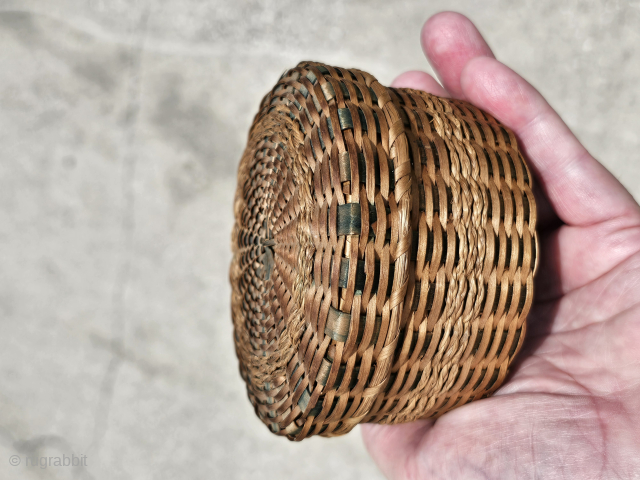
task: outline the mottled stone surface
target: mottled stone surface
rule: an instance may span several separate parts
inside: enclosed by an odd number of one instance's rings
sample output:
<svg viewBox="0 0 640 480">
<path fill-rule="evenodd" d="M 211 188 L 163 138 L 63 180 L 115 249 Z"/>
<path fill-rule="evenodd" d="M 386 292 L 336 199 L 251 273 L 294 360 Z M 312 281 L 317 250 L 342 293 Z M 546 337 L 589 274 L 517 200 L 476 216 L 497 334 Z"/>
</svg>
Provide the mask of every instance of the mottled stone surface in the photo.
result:
<svg viewBox="0 0 640 480">
<path fill-rule="evenodd" d="M 0 478 L 189 479 L 373 479 L 382 477 L 366 454 L 358 431 L 338 439 L 313 438 L 297 445 L 271 435 L 255 417 L 246 396 L 233 349 L 227 273 L 235 173 L 249 126 L 261 98 L 285 69 L 306 58 L 369 71 L 385 83 L 405 69 L 428 68 L 418 41 L 420 26 L 429 15 L 447 8 L 467 13 L 487 37 L 498 57 L 526 77 L 545 94 L 584 143 L 640 199 L 640 1 L 576 1 L 536 0 L 397 2 L 172 0 L 149 2 L 138 0 L 0 0 Z M 86 455 L 86 468 L 25 466 L 25 456 L 59 456 Z M 19 455 L 22 465 L 10 466 L 10 456 Z"/>
</svg>

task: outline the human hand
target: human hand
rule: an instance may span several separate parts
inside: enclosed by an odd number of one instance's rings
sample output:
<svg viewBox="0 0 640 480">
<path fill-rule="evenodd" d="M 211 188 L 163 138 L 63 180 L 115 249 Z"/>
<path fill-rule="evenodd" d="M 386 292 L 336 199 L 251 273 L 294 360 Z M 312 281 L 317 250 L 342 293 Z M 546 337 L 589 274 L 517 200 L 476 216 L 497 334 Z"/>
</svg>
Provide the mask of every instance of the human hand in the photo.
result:
<svg viewBox="0 0 640 480">
<path fill-rule="evenodd" d="M 391 86 L 421 89 L 437 95 L 463 99 L 488 112 L 513 130 L 537 182 L 538 228 L 541 249 L 534 304 L 528 319 L 528 335 L 504 385 L 490 398 L 476 401 L 443 415 L 438 420 L 396 425 L 362 425 L 366 447 L 382 471 L 391 479 L 558 478 L 638 478 L 640 474 L 640 207 L 622 185 L 586 150 L 538 92 L 520 76 L 496 60 L 475 26 L 461 14 L 446 12 L 430 17 L 421 34 L 423 48 L 445 89 L 425 72 L 408 72 L 399 76 Z"/>
</svg>

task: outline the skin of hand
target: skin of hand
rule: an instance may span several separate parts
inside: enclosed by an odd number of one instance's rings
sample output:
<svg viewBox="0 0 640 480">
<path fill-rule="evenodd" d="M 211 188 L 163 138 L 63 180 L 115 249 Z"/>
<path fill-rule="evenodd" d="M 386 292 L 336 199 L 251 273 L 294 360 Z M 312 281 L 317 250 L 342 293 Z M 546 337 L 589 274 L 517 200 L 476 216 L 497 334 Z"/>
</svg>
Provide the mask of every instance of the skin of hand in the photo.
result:
<svg viewBox="0 0 640 480">
<path fill-rule="evenodd" d="M 545 100 L 529 83 L 497 60 L 471 21 L 459 14 L 445 11 L 428 19 L 421 33 L 422 48 L 443 85 L 426 73 L 413 71 L 400 75 L 391 86 L 421 89 L 440 96 L 462 98 L 488 112 L 513 130 L 535 178 L 539 220 L 540 263 L 535 286 L 535 301 L 529 316 L 527 337 L 504 385 L 490 398 L 472 402 L 436 419 L 397 425 L 361 425 L 366 447 L 383 473 L 390 479 L 577 479 L 640 478 L 640 207 L 618 180 L 591 156 Z"/>
</svg>

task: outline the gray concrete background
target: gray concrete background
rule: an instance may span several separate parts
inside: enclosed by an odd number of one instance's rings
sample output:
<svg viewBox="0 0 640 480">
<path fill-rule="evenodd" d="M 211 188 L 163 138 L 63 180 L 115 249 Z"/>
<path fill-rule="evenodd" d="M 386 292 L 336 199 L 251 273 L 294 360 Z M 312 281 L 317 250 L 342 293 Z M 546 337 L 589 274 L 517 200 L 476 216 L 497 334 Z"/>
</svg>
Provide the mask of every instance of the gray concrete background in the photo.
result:
<svg viewBox="0 0 640 480">
<path fill-rule="evenodd" d="M 358 430 L 337 439 L 312 438 L 297 445 L 271 435 L 255 417 L 246 396 L 233 349 L 227 274 L 236 168 L 251 120 L 261 98 L 284 70 L 307 58 L 367 70 L 386 83 L 405 69 L 429 69 L 419 46 L 419 30 L 426 17 L 445 9 L 460 10 L 477 23 L 499 58 L 530 80 L 550 101 L 585 144 L 640 199 L 640 1 L 527 0 L 398 2 L 163 0 L 88 0 L 0 1 L 0 479 L 83 478 L 106 479 L 371 479 L 382 478 L 364 450 Z M 25 456 L 56 456 L 87 455 L 86 469 L 26 467 Z M 9 464 L 10 455 L 19 455 L 22 463 L 15 468 Z"/>
</svg>

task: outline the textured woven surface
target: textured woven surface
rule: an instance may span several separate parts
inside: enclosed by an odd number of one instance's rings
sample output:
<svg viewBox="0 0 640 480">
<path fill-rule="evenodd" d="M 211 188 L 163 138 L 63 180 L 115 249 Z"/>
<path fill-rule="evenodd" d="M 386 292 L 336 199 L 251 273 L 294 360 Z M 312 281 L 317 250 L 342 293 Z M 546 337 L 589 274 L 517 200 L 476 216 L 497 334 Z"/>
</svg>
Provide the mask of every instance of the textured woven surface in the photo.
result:
<svg viewBox="0 0 640 480">
<path fill-rule="evenodd" d="M 511 132 L 492 117 L 465 102 L 440 98 L 417 90 L 386 88 L 368 73 L 304 61 L 285 73 L 263 101 L 250 131 L 249 140 L 239 168 L 234 211 L 236 219 L 232 241 L 234 256 L 231 267 L 232 311 L 240 369 L 258 417 L 276 433 L 298 440 L 317 434 L 328 436 L 347 433 L 359 422 L 398 423 L 437 416 L 457 406 L 490 394 L 501 384 L 524 338 L 526 315 L 531 305 L 536 261 L 535 204 L 531 189 L 531 176 Z"/>
</svg>

